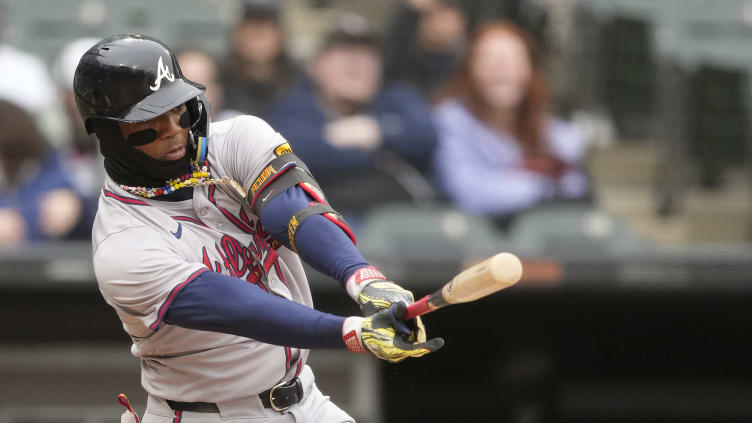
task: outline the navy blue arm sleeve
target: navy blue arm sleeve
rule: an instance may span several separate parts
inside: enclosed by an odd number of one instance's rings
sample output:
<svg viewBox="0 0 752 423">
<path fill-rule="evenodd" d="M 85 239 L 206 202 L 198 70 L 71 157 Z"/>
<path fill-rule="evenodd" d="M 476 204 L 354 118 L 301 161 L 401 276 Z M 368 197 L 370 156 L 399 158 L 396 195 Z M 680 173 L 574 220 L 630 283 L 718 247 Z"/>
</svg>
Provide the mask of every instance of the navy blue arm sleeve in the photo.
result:
<svg viewBox="0 0 752 423">
<path fill-rule="evenodd" d="M 316 348 L 345 348 L 341 332 L 344 318 L 318 311 L 280 297 L 265 292 L 257 286 L 239 279 L 213 272 L 205 272 L 183 287 L 167 310 L 164 319 L 166 323 L 190 329 L 219 332 L 251 338 L 264 343 L 305 349 Z"/>
<path fill-rule="evenodd" d="M 299 256 L 307 263 L 320 272 L 334 278 L 343 286 L 349 277 L 358 269 L 369 265 L 342 229 L 321 215 L 316 215 L 307 219 L 298 227 L 295 238 L 295 242 Z M 294 185 L 271 200 L 264 208 L 260 217 L 262 225 L 266 231 L 278 241 L 289 248 L 288 231 L 288 223 L 293 214 L 309 205 L 311 200 L 302 188 Z"/>
</svg>

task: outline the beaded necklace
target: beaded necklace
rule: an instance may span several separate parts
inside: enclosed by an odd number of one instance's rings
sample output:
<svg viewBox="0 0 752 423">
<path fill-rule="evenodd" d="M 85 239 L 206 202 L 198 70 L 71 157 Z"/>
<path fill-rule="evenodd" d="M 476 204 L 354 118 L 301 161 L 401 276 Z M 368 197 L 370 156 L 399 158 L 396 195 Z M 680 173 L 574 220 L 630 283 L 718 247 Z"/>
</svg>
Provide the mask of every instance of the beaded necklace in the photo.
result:
<svg viewBox="0 0 752 423">
<path fill-rule="evenodd" d="M 184 175 L 166 181 L 165 185 L 161 187 L 151 187 L 118 185 L 123 189 L 133 194 L 146 198 L 151 198 L 172 193 L 179 189 L 183 188 L 203 185 L 222 184 L 230 184 L 244 199 L 246 194 L 242 187 L 238 182 L 233 179 L 228 177 L 220 178 L 211 178 L 206 165 L 200 167 L 196 161 L 190 161 L 189 166 L 190 172 Z"/>
</svg>

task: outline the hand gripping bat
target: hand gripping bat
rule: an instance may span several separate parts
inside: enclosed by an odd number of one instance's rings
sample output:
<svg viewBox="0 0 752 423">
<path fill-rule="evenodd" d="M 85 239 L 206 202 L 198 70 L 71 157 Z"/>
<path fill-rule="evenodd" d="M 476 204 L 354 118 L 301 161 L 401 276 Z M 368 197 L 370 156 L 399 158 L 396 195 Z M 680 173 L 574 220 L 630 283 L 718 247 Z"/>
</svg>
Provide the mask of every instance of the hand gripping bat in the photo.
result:
<svg viewBox="0 0 752 423">
<path fill-rule="evenodd" d="M 446 305 L 473 301 L 513 285 L 519 281 L 522 275 L 522 265 L 520 261 L 515 255 L 508 253 L 499 253 L 462 271 L 440 289 L 424 297 L 408 306 L 404 321 L 433 311 Z"/>
</svg>

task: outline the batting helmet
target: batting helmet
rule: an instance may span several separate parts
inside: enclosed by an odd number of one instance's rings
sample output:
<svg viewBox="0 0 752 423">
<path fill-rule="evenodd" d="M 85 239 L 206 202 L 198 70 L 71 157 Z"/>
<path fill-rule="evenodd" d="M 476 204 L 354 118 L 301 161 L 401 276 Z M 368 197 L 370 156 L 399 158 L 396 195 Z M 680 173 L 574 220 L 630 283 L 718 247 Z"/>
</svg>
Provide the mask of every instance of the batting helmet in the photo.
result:
<svg viewBox="0 0 752 423">
<path fill-rule="evenodd" d="M 210 119 L 209 114 L 209 103 L 204 94 L 205 87 L 184 77 L 173 52 L 162 42 L 152 37 L 141 35 L 115 35 L 102 40 L 89 49 L 81 58 L 75 72 L 73 86 L 77 107 L 88 133 L 96 132 L 105 159 L 104 164 L 109 175 L 117 182 L 131 185 L 158 186 L 167 178 L 172 178 L 185 173 L 189 160 L 196 153 L 198 138 L 208 136 Z M 151 120 L 182 104 L 186 104 L 188 113 L 185 119 L 181 117 L 180 125 L 188 129 L 188 152 L 183 158 L 170 161 L 154 159 L 132 147 L 155 141 L 158 136 L 156 131 L 125 140 L 117 122 L 135 123 Z"/>
<path fill-rule="evenodd" d="M 173 52 L 162 42 L 152 37 L 141 35 L 115 35 L 102 40 L 87 51 L 82 57 L 76 70 L 73 85 L 77 106 L 88 133 L 94 132 L 93 119 L 126 122 L 143 122 L 154 118 L 184 103 L 188 103 L 192 128 L 202 122 L 204 128 L 194 128 L 204 137 L 208 129 L 208 102 L 203 95 L 205 87 L 184 77 Z"/>
</svg>

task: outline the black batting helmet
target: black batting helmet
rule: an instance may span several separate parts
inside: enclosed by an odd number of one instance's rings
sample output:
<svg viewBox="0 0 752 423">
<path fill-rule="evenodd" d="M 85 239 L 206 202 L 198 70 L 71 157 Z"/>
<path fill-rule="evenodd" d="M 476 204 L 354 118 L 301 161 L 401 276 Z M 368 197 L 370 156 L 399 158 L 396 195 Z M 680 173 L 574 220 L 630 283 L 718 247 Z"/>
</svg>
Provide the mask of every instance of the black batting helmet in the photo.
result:
<svg viewBox="0 0 752 423">
<path fill-rule="evenodd" d="M 210 119 L 209 114 L 209 103 L 204 94 L 205 87 L 185 78 L 172 51 L 162 42 L 152 37 L 141 35 L 115 35 L 101 41 L 89 49 L 82 57 L 75 72 L 73 86 L 78 110 L 88 133 L 97 132 L 106 171 L 118 183 L 136 186 L 161 186 L 164 180 L 185 174 L 192 156 L 198 158 L 198 140 L 208 136 Z M 187 154 L 179 159 L 168 161 L 153 158 L 133 147 L 153 142 L 159 136 L 155 131 L 136 137 L 124 138 L 118 122 L 136 123 L 151 120 L 185 103 L 188 111 L 180 120 L 180 125 L 188 130 Z"/>
<path fill-rule="evenodd" d="M 115 35 L 100 41 L 83 55 L 75 72 L 73 87 L 78 109 L 88 133 L 94 132 L 93 119 L 99 119 L 118 122 L 143 122 L 154 118 L 184 103 L 188 104 L 191 115 L 191 128 L 204 137 L 208 129 L 208 102 L 203 94 L 205 87 L 184 77 L 173 52 L 161 41 L 145 35 Z"/>
</svg>

